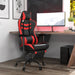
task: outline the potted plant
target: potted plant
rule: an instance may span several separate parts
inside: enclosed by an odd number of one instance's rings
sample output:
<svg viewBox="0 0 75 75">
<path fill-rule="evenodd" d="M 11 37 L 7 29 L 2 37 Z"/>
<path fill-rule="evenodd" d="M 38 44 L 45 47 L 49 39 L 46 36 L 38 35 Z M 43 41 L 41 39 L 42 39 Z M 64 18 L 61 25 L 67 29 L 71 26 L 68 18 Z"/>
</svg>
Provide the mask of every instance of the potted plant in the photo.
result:
<svg viewBox="0 0 75 75">
<path fill-rule="evenodd" d="M 75 26 L 74 28 L 74 19 L 75 18 L 71 17 L 68 19 L 69 23 L 69 29 L 74 30 Z"/>
<path fill-rule="evenodd" d="M 68 20 L 68 21 L 73 22 L 74 20 L 73 16 L 72 18 L 71 16 Z"/>
</svg>

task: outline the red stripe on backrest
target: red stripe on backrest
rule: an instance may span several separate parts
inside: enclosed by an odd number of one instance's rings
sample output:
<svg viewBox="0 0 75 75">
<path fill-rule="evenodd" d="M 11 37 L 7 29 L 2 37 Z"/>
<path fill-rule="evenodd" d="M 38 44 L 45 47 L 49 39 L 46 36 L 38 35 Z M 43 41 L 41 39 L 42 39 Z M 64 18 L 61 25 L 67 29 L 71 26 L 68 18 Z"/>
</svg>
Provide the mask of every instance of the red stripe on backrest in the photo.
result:
<svg viewBox="0 0 75 75">
<path fill-rule="evenodd" d="M 30 44 L 26 44 L 26 46 L 30 46 L 34 51 L 34 47 Z"/>
<path fill-rule="evenodd" d="M 30 28 L 32 27 L 27 27 L 26 29 L 24 26 L 24 30 L 32 29 Z M 23 27 L 20 28 L 23 29 Z"/>
<path fill-rule="evenodd" d="M 20 34 L 22 35 L 21 27 L 20 22 L 21 24 L 21 19 L 19 19 L 18 24 Z"/>
<path fill-rule="evenodd" d="M 34 36 L 31 36 L 33 41 L 32 42 L 33 45 L 35 42 L 35 40 Z"/>
<path fill-rule="evenodd" d="M 21 14 L 23 15 L 22 20 L 25 20 L 26 16 L 24 12 Z"/>
<path fill-rule="evenodd" d="M 38 43 L 38 39 L 35 33 L 35 27 L 34 29 L 34 35 L 36 39 L 36 45 Z M 33 20 L 31 21 L 35 22 L 36 25 L 35 26 L 36 28 L 37 23 Z"/>
<path fill-rule="evenodd" d="M 21 24 L 21 19 L 19 19 L 18 24 L 19 31 L 20 35 L 22 35 L 21 27 L 20 22 Z M 21 37 L 21 41 L 22 43 L 20 47 L 24 46 L 23 45 L 23 38 Z"/>
<path fill-rule="evenodd" d="M 31 23 L 29 24 L 25 24 L 21 23 L 21 25 L 27 26 L 31 25 Z"/>
<path fill-rule="evenodd" d="M 25 43 L 24 45 L 28 44 L 27 43 L 27 39 L 28 38 L 24 37 L 25 41 L 24 39 Z"/>
<path fill-rule="evenodd" d="M 34 35 L 36 39 L 36 45 L 38 43 L 38 39 L 34 31 Z"/>
</svg>

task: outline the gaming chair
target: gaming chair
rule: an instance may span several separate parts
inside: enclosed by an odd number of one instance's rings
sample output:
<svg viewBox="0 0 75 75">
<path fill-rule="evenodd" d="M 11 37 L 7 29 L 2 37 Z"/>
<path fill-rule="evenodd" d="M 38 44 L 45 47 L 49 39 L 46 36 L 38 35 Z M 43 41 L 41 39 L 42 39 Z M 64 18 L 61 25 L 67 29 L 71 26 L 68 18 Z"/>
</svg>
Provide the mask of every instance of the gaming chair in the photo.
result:
<svg viewBox="0 0 75 75">
<path fill-rule="evenodd" d="M 25 67 L 27 63 L 36 62 L 39 66 L 39 70 L 42 70 L 42 66 L 44 63 L 43 58 L 46 51 L 46 49 L 50 46 L 46 43 L 42 44 L 38 44 L 38 39 L 35 33 L 34 28 L 35 30 L 35 24 L 36 26 L 35 20 L 34 22 L 31 18 L 31 16 L 30 12 L 24 11 L 23 10 L 21 17 L 18 22 L 19 33 L 20 41 L 21 41 L 20 44 L 20 48 L 23 49 L 23 47 L 26 53 L 25 59 L 24 60 L 25 62 L 23 67 L 23 71 L 25 71 Z M 38 58 L 41 58 L 42 59 L 42 65 L 36 60 L 40 59 Z M 17 61 L 16 66 L 18 63 Z"/>
</svg>

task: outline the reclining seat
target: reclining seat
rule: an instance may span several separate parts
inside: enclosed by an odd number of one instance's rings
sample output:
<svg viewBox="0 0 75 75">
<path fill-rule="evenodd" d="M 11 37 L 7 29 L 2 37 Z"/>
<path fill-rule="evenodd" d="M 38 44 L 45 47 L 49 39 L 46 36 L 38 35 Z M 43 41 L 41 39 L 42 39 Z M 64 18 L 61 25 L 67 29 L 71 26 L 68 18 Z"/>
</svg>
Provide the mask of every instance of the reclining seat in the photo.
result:
<svg viewBox="0 0 75 75">
<path fill-rule="evenodd" d="M 26 58 L 25 59 L 25 63 L 23 69 L 24 72 L 25 70 L 25 66 L 29 61 L 29 63 L 33 62 L 37 62 L 35 63 L 39 64 L 39 70 L 42 70 L 42 66 L 40 64 L 37 60 L 37 59 L 42 57 L 42 63 L 44 66 L 43 58 L 44 54 L 46 51 L 46 50 L 49 46 L 49 45 L 45 43 L 43 44 L 38 44 L 38 39 L 36 35 L 34 30 L 36 25 L 35 20 L 34 22 L 31 18 L 31 14 L 29 12 L 25 11 L 23 11 L 21 17 L 18 22 L 19 33 L 21 42 L 20 44 L 20 48 L 23 48 L 23 44 L 24 45 L 24 49 L 27 54 Z M 23 39 L 24 36 L 24 40 Z M 23 43 L 24 41 L 24 44 Z"/>
</svg>

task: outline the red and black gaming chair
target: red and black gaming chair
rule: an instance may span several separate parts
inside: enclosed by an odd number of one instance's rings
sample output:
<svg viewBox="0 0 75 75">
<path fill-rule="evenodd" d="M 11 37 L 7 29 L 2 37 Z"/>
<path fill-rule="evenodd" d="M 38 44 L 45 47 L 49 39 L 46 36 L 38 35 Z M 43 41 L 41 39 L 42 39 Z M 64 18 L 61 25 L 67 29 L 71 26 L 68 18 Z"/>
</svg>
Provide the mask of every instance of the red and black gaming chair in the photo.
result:
<svg viewBox="0 0 75 75">
<path fill-rule="evenodd" d="M 21 17 L 18 22 L 19 34 L 21 43 L 20 41 L 20 48 L 24 49 L 22 48 L 24 47 L 26 54 L 25 61 L 23 69 L 24 72 L 25 70 L 25 66 L 27 63 L 36 62 L 39 66 L 39 70 L 42 70 L 42 66 L 40 64 L 37 60 L 38 58 L 42 58 L 42 65 L 44 65 L 43 57 L 45 52 L 46 52 L 46 49 L 50 46 L 47 44 L 38 44 L 38 39 L 35 33 L 34 28 L 35 30 L 35 24 L 36 26 L 35 20 L 34 22 L 31 18 L 31 14 L 29 12 L 25 11 L 23 11 Z M 24 36 L 24 41 L 23 39 Z"/>
</svg>

